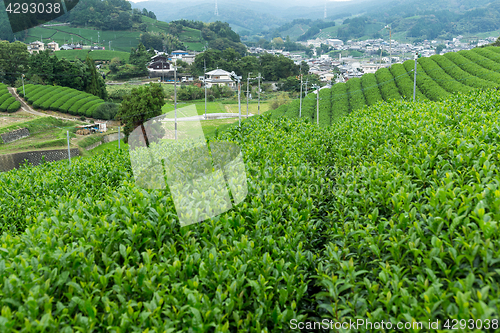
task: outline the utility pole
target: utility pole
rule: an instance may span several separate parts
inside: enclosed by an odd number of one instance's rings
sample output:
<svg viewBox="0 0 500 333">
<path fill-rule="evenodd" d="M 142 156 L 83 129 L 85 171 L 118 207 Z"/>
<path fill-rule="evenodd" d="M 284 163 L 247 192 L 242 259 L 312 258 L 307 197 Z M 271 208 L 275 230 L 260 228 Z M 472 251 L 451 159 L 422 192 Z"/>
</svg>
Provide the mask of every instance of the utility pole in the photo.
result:
<svg viewBox="0 0 500 333">
<path fill-rule="evenodd" d="M 317 125 L 319 125 L 319 90 L 320 86 L 315 84 L 314 86 L 313 84 L 313 88 L 316 88 L 317 100 Z"/>
<path fill-rule="evenodd" d="M 258 113 L 260 116 L 260 89 L 261 91 L 260 87 L 261 73 L 259 73 L 258 80 Z"/>
<path fill-rule="evenodd" d="M 247 97 L 246 95 L 247 101 L 247 119 L 249 115 L 249 88 L 250 74 L 252 74 L 252 72 L 249 72 L 247 76 Z"/>
<path fill-rule="evenodd" d="M 299 114 L 299 118 L 301 118 L 302 99 L 302 78 L 301 63 L 300 66 L 300 77 L 301 81 L 300 86 L 300 99 Z"/>
<path fill-rule="evenodd" d="M 238 98 L 239 116 L 239 126 L 241 126 L 241 91 L 241 87 L 240 82 L 241 84 L 241 79 L 242 77 L 236 75 L 236 74 L 233 70 L 231 73 L 231 76 L 235 78 L 237 80 L 238 88 Z"/>
<path fill-rule="evenodd" d="M 308 78 L 305 83 L 305 96 L 307 96 L 308 92 Z"/>
<path fill-rule="evenodd" d="M 111 50 L 111 41 L 108 42 L 109 46 L 109 50 Z"/>
<path fill-rule="evenodd" d="M 68 155 L 69 163 L 71 166 L 71 162 L 70 147 L 70 140 L 69 131 L 67 131 L 67 137 L 68 151 Z"/>
<path fill-rule="evenodd" d="M 416 53 L 414 57 L 415 66 L 414 71 L 414 81 L 413 98 L 413 102 L 415 102 L 416 86 L 417 67 L 417 65 L 418 53 Z"/>
<path fill-rule="evenodd" d="M 206 60 L 204 60 L 204 79 L 203 84 L 204 82 L 205 98 L 205 120 L 207 120 L 207 94 L 206 77 Z"/>
<path fill-rule="evenodd" d="M 175 63 L 174 64 L 174 99 L 175 125 L 175 140 L 177 140 L 177 102 L 176 83 L 176 59 L 174 59 Z"/>
<path fill-rule="evenodd" d="M 99 43 L 100 34 L 99 36 L 100 32 L 98 31 L 98 45 Z"/>
<path fill-rule="evenodd" d="M 388 25 L 386 25 L 385 28 L 388 29 L 389 29 L 390 43 L 390 56 L 389 60 L 390 64 L 389 68 L 390 67 L 392 66 L 392 34 L 391 27 Z"/>
<path fill-rule="evenodd" d="M 25 95 L 24 80 L 25 74 L 22 74 L 22 78 L 23 90 L 23 97 L 26 98 Z"/>
</svg>

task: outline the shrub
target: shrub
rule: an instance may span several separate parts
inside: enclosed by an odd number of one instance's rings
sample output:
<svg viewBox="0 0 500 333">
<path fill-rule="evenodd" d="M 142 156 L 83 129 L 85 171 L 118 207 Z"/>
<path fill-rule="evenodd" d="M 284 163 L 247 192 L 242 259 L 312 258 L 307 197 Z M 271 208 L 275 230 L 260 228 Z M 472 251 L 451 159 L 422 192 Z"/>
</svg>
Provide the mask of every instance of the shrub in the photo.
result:
<svg viewBox="0 0 500 333">
<path fill-rule="evenodd" d="M 429 57 L 436 62 L 444 71 L 457 81 L 464 84 L 474 88 L 487 89 L 493 86 L 491 82 L 477 77 L 465 71 L 455 64 L 445 56 L 440 56 L 434 55 Z"/>
<path fill-rule="evenodd" d="M 40 108 L 44 109 L 45 110 L 49 110 L 52 104 L 64 96 L 70 94 L 73 89 L 69 88 L 64 88 L 57 93 L 53 95 L 42 103 L 41 102 Z M 56 111 L 58 110 L 54 110 L 52 111 Z"/>
<path fill-rule="evenodd" d="M 399 94 L 399 90 L 394 81 L 394 78 L 391 73 L 387 68 L 380 68 L 375 74 L 379 87 L 382 96 L 385 101 L 392 100 L 400 99 L 401 95 Z"/>
<path fill-rule="evenodd" d="M 349 112 L 351 112 L 363 108 L 366 104 L 366 100 L 365 100 L 363 92 L 361 88 L 361 78 L 350 78 L 346 83 L 347 92 L 349 101 Z"/>
<path fill-rule="evenodd" d="M 427 75 L 431 78 L 442 87 L 442 88 L 451 93 L 459 92 L 466 93 L 471 91 L 472 89 L 471 87 L 467 86 L 462 83 L 455 80 L 444 71 L 433 59 L 429 58 L 420 58 L 419 63 L 422 67 Z"/>
<path fill-rule="evenodd" d="M 287 104 L 291 101 L 287 93 L 278 93 L 276 97 L 271 100 L 270 104 L 270 108 L 271 110 L 275 110 L 279 108 L 281 106 L 285 104 Z"/>
<path fill-rule="evenodd" d="M 87 114 L 87 110 L 91 107 L 95 105 L 104 103 L 105 102 L 101 99 L 95 99 L 86 103 L 80 108 L 80 112 L 82 115 L 86 115 Z"/>
<path fill-rule="evenodd" d="M 319 95 L 319 124 L 322 126 L 328 126 L 330 125 L 332 109 L 332 89 L 325 88 L 320 90 Z M 317 112 L 314 112 L 313 123 L 317 123 Z"/>
<path fill-rule="evenodd" d="M 2 103 L 13 96 L 9 93 L 10 94 L 6 94 L 0 95 L 0 104 Z"/>
<path fill-rule="evenodd" d="M 15 102 L 17 100 L 12 96 L 11 96 L 3 102 L 0 106 L 0 111 L 2 112 L 6 112 L 9 106 Z"/>
<path fill-rule="evenodd" d="M 68 113 L 69 109 L 78 101 L 83 99 L 87 97 L 88 96 L 84 93 L 82 93 L 80 92 L 73 97 L 68 100 L 62 105 L 59 107 L 59 111 L 63 112 Z"/>
<path fill-rule="evenodd" d="M 454 52 L 446 53 L 446 54 L 443 56 L 450 60 L 457 65 L 462 69 L 472 75 L 485 80 L 493 82 L 497 87 L 500 83 L 500 74 L 482 67 L 459 54 Z"/>
<path fill-rule="evenodd" d="M 61 106 L 65 103 L 70 99 L 80 94 L 80 92 L 75 90 L 70 92 L 69 93 L 62 96 L 51 104 L 49 108 L 54 111 L 59 111 Z"/>
<path fill-rule="evenodd" d="M 378 86 L 375 74 L 371 73 L 367 73 L 362 76 L 361 80 L 361 84 L 364 94 L 367 105 L 372 105 L 383 99 Z"/>
<path fill-rule="evenodd" d="M 407 100 L 413 100 L 413 92 L 414 84 L 412 75 L 409 75 L 413 72 L 408 73 L 403 64 L 394 64 L 390 67 L 390 71 L 394 78 L 400 94 L 402 96 Z M 422 101 L 428 99 L 421 92 L 417 85 L 415 92 L 415 96 L 416 100 Z"/>
<path fill-rule="evenodd" d="M 332 124 L 340 118 L 348 114 L 349 112 L 349 102 L 347 92 L 347 87 L 345 83 L 338 83 L 333 85 L 331 93 L 332 104 L 330 124 Z"/>
<path fill-rule="evenodd" d="M 426 74 L 421 65 L 417 62 L 417 85 L 422 93 L 431 101 L 437 101 L 449 97 L 451 93 L 449 93 L 440 86 Z M 414 68 L 414 60 L 408 60 L 403 63 L 408 72 L 409 71 Z M 413 74 L 415 73 L 411 72 L 411 80 L 413 80 Z"/>
<path fill-rule="evenodd" d="M 33 99 L 33 106 L 35 109 L 38 108 L 42 108 L 42 105 L 48 100 L 62 92 L 65 93 L 69 88 L 65 88 L 57 86 L 52 86 L 51 89 L 45 91 L 45 94 L 41 95 L 40 94 L 36 94 L 41 96 L 34 96 Z"/>
<path fill-rule="evenodd" d="M 119 105 L 115 103 L 108 102 L 97 105 L 96 107 L 92 112 L 92 117 L 96 119 L 109 120 L 113 120 L 115 117 L 118 111 Z"/>
<path fill-rule="evenodd" d="M 91 116 L 93 119 L 94 110 L 101 104 L 95 104 L 93 105 L 89 108 L 86 110 L 85 116 L 90 118 Z"/>
<path fill-rule="evenodd" d="M 12 104 L 10 104 L 6 111 L 10 113 L 18 111 L 21 106 L 21 103 L 19 101 L 15 100 Z"/>
<path fill-rule="evenodd" d="M 84 113 L 82 113 L 81 108 L 83 105 L 93 100 L 97 100 L 99 98 L 95 96 L 87 96 L 77 101 L 68 109 L 68 113 L 72 114 L 73 115 L 84 115 Z"/>
</svg>

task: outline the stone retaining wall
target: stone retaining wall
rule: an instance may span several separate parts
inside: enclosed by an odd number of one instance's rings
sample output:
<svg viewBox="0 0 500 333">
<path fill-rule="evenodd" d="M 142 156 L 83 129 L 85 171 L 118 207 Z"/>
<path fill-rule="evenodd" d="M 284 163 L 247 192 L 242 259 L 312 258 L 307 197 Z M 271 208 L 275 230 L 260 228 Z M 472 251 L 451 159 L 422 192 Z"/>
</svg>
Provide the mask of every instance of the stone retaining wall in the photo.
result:
<svg viewBox="0 0 500 333">
<path fill-rule="evenodd" d="M 30 136 L 30 132 L 27 128 L 24 128 L 6 133 L 0 135 L 4 144 L 6 144 Z"/>
<path fill-rule="evenodd" d="M 60 149 L 58 150 L 52 150 L 38 151 L 26 152 L 11 154 L 0 155 L 0 171 L 7 171 L 18 168 L 26 161 L 34 166 L 38 165 L 42 163 L 42 157 L 45 156 L 45 161 L 48 162 L 56 161 L 66 159 L 68 158 L 68 149 Z M 77 148 L 74 148 L 70 150 L 71 157 L 79 156 L 79 152 Z"/>
</svg>

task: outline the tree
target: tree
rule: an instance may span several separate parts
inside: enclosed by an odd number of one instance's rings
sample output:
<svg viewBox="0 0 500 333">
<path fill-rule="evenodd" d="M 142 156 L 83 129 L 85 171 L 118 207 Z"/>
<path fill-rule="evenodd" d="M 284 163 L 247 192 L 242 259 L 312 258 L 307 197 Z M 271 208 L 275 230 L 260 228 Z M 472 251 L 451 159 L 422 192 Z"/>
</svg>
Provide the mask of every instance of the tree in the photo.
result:
<svg viewBox="0 0 500 333">
<path fill-rule="evenodd" d="M 445 45 L 444 44 L 440 44 L 438 45 L 437 45 L 435 49 L 435 53 L 439 55 L 441 52 L 445 47 Z"/>
<path fill-rule="evenodd" d="M 86 92 L 94 95 L 106 101 L 108 97 L 105 83 L 103 77 L 97 72 L 94 60 L 87 54 L 86 60 L 86 64 L 89 69 L 90 79 L 85 89 Z"/>
<path fill-rule="evenodd" d="M 125 142 L 128 142 L 129 134 L 136 128 L 140 126 L 149 119 L 153 118 L 162 114 L 162 107 L 165 103 L 164 99 L 165 97 L 164 92 L 160 84 L 150 84 L 150 85 L 133 88 L 130 94 L 125 96 L 115 117 L 124 127 Z M 143 131 L 145 135 L 145 130 L 143 126 Z M 148 141 L 146 145 L 150 145 Z"/>
<path fill-rule="evenodd" d="M 6 80 L 11 86 L 20 75 L 28 70 L 28 65 L 29 53 L 27 50 L 27 45 L 21 42 L 10 43 L 6 41 L 0 41 L 0 80 Z"/>
</svg>

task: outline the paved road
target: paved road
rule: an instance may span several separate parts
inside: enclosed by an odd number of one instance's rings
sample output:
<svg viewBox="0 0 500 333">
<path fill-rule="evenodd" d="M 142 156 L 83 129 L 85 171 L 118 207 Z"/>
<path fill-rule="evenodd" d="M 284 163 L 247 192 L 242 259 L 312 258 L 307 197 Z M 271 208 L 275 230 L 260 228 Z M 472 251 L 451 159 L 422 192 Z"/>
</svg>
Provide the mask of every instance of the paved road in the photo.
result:
<svg viewBox="0 0 500 333">
<path fill-rule="evenodd" d="M 60 119 L 72 121 L 77 121 L 77 119 L 75 118 L 67 118 L 55 116 L 50 115 L 36 111 L 21 98 L 20 97 L 17 93 L 16 89 L 12 87 L 8 87 L 9 92 L 21 103 L 21 108 L 25 111 L 34 115 L 39 116 L 44 116 L 44 117 L 48 116 Z"/>
<path fill-rule="evenodd" d="M 212 114 L 207 114 L 207 120 L 222 119 L 234 118 L 238 118 L 240 114 L 236 113 L 210 113 Z M 177 121 L 194 121 L 205 120 L 205 115 L 201 115 L 188 117 L 182 117 L 182 115 L 178 115 Z M 167 118 L 161 119 L 164 121 L 175 121 L 175 118 L 171 117 L 170 112 L 169 113 L 169 118 Z M 246 114 L 242 114 L 241 117 L 243 118 L 247 118 Z M 253 116 L 253 114 L 249 114 L 249 117 Z"/>
</svg>

